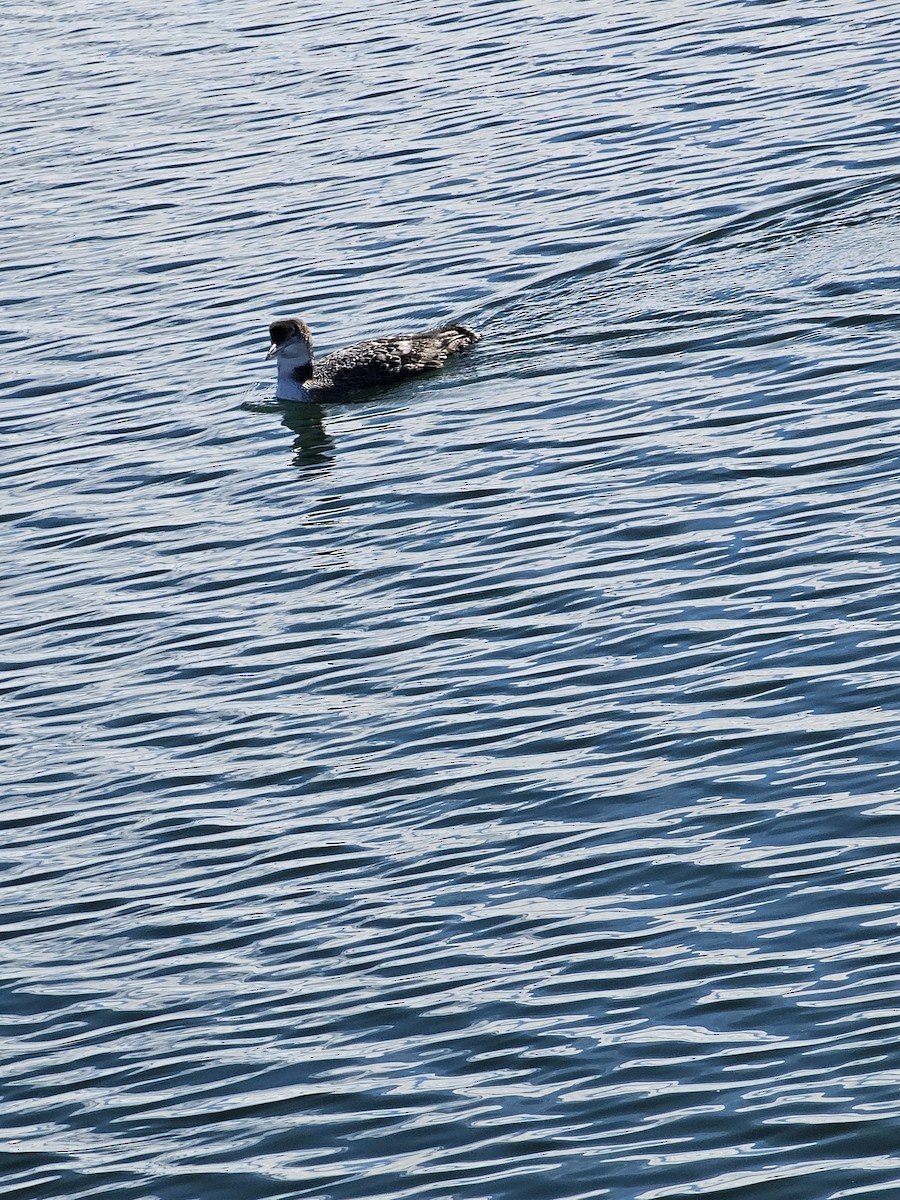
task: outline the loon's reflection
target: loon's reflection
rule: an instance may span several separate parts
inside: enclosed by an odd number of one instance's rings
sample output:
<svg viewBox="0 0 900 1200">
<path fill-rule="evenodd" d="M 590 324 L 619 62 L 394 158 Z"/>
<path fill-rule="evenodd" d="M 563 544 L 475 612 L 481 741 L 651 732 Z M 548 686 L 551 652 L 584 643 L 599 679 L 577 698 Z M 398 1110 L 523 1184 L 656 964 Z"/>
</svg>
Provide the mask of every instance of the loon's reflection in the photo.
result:
<svg viewBox="0 0 900 1200">
<path fill-rule="evenodd" d="M 296 434 L 293 444 L 294 456 L 293 461 L 297 466 L 329 467 L 333 461 L 334 441 L 324 429 L 324 408 L 320 405 L 308 402 L 298 403 L 281 401 L 283 424 Z"/>
</svg>

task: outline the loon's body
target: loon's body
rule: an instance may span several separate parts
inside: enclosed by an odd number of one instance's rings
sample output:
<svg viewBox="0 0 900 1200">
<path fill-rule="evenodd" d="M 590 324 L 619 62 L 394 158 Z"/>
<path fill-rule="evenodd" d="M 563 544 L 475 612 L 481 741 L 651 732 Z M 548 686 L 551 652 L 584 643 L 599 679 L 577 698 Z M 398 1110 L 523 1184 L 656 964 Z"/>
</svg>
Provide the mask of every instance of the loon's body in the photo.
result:
<svg viewBox="0 0 900 1200">
<path fill-rule="evenodd" d="M 400 381 L 443 366 L 448 357 L 480 341 L 480 335 L 462 324 L 452 324 L 419 333 L 378 338 L 355 344 L 333 353 L 318 361 L 314 361 L 311 333 L 305 323 L 295 318 L 275 320 L 269 327 L 271 344 L 267 357 L 276 356 L 278 371 L 277 398 L 289 401 L 314 401 L 322 403 L 346 398 L 359 391 Z"/>
</svg>

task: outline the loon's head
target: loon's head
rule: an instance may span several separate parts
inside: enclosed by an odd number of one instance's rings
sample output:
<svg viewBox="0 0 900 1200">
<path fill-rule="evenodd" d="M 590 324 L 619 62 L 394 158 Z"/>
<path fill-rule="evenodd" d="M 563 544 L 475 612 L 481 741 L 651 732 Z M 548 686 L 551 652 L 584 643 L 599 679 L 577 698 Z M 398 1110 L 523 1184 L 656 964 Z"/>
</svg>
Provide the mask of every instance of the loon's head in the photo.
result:
<svg viewBox="0 0 900 1200">
<path fill-rule="evenodd" d="M 279 391 L 285 385 L 300 388 L 313 375 L 313 350 L 310 330 L 303 321 L 295 318 L 274 320 L 269 327 L 271 344 L 266 358 L 276 357 L 278 368 Z"/>
</svg>

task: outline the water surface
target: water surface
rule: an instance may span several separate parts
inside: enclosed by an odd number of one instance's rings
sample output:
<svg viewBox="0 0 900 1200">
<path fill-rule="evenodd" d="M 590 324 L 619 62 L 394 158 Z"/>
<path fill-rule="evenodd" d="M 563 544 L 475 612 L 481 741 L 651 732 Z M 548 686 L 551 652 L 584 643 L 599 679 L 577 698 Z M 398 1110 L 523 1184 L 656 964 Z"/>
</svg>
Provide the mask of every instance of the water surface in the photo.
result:
<svg viewBox="0 0 900 1200">
<path fill-rule="evenodd" d="M 0 133 L 5 190 L 2 268 L 5 722 L 2 1153 L 7 1197 L 178 1200 L 505 1198 L 811 1200 L 897 1195 L 898 1042 L 900 417 L 896 416 L 900 205 L 896 7 L 885 3 L 554 4 L 307 4 L 63 2 L 52 13 L 13 3 L 0 18 L 10 71 Z M 358 403 L 309 409 L 276 405 L 264 326 L 294 312 L 309 320 L 321 351 L 366 335 L 463 318 L 485 340 L 446 372 Z"/>
</svg>

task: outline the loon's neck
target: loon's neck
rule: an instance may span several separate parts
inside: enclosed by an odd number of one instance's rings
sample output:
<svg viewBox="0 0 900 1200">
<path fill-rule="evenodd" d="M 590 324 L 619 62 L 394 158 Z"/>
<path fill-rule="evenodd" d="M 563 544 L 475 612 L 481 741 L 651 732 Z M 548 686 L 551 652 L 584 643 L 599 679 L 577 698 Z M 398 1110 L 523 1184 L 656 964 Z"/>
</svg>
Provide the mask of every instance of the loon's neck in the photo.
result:
<svg viewBox="0 0 900 1200">
<path fill-rule="evenodd" d="M 296 365 L 288 362 L 279 362 L 278 367 L 276 394 L 276 399 L 296 402 L 308 399 L 308 390 L 298 377 L 296 370 Z"/>
<path fill-rule="evenodd" d="M 313 373 L 312 364 L 307 355 L 300 361 L 294 356 L 288 353 L 283 353 L 278 357 L 276 399 L 296 402 L 309 400 L 307 384 Z"/>
</svg>

